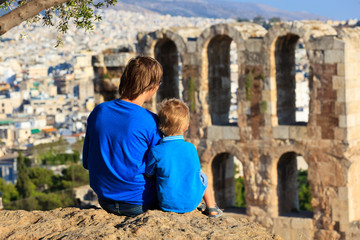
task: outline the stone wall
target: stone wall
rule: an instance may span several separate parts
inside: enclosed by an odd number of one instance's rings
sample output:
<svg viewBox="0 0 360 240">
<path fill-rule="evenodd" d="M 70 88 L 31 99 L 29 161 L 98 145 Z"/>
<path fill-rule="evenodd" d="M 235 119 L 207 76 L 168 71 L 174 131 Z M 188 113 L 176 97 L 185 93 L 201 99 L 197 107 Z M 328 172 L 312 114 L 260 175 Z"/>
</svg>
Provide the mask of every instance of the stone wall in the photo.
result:
<svg viewBox="0 0 360 240">
<path fill-rule="evenodd" d="M 360 28 L 335 29 L 319 21 L 280 22 L 267 31 L 259 25 L 247 23 L 218 24 L 204 29 L 188 28 L 163 29 L 138 35 L 138 54 L 145 54 L 156 58 L 164 65 L 164 82 L 158 93 L 146 107 L 156 112 L 156 103 L 164 98 L 180 97 L 189 105 L 191 113 L 190 128 L 187 134 L 187 139 L 196 145 L 204 172 L 209 176 L 209 187 L 213 188 L 218 202 L 225 207 L 233 205 L 234 194 L 233 165 L 229 157 L 235 156 L 243 164 L 247 206 L 246 214 L 272 231 L 280 234 L 286 239 L 355 239 L 359 236 L 360 206 L 359 174 L 360 168 L 360 153 L 358 145 L 360 134 L 360 41 Z M 310 106 L 308 122 L 298 123 L 294 117 L 295 73 L 294 50 L 299 38 L 304 43 L 309 63 L 309 86 Z M 296 156 L 303 156 L 308 166 L 308 179 L 311 189 L 313 212 L 299 212 L 296 184 L 297 164 Z M 238 61 L 237 124 L 231 124 L 228 119 L 230 103 L 230 43 L 235 42 Z"/>
</svg>

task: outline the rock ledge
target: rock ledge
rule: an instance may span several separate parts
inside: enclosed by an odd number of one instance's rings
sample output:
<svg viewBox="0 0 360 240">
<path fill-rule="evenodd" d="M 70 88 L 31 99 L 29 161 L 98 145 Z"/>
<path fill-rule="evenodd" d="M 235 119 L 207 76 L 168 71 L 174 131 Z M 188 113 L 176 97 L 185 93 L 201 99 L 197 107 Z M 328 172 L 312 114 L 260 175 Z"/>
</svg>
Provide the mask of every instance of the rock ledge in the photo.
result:
<svg viewBox="0 0 360 240">
<path fill-rule="evenodd" d="M 15 211 L 5 210 L 0 211 L 0 239 L 112 239 L 222 239 L 256 239 L 260 240 L 273 239 L 281 239 L 280 237 L 274 236 L 268 232 L 262 227 L 256 223 L 251 222 L 246 218 L 240 218 L 237 220 L 231 217 L 225 216 L 217 218 L 210 218 L 196 211 L 190 213 L 182 214 L 167 212 L 163 212 L 158 210 L 150 211 L 133 218 L 113 215 L 108 213 L 101 209 L 58 208 L 50 211 L 27 211 L 19 210 Z"/>
</svg>

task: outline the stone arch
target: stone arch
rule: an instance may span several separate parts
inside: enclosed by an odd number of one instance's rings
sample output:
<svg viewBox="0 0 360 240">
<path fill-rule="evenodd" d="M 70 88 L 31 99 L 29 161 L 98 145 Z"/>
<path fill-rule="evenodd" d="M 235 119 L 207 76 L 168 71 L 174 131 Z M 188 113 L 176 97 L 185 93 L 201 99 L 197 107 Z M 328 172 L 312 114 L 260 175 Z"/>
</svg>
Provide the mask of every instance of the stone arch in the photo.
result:
<svg viewBox="0 0 360 240">
<path fill-rule="evenodd" d="M 202 101 L 201 108 L 202 108 L 203 120 L 202 124 L 206 126 L 213 124 L 223 125 L 229 123 L 228 116 L 230 109 L 230 100 L 231 96 L 230 87 L 230 45 L 233 40 L 237 47 L 237 54 L 239 51 L 239 45 L 244 43 L 243 37 L 234 25 L 228 24 L 217 24 L 205 29 L 198 38 L 197 45 L 198 61 L 201 62 L 201 73 L 199 85 L 200 100 Z M 221 99 L 219 101 L 215 101 L 216 97 Z"/>
<path fill-rule="evenodd" d="M 180 80 L 180 76 L 179 71 L 181 63 L 187 50 L 187 48 L 184 39 L 174 31 L 169 29 L 163 29 L 152 32 L 143 35 L 138 35 L 139 41 L 139 47 L 142 53 L 149 56 L 153 57 L 161 63 L 163 67 L 163 83 L 160 87 L 156 95 L 152 100 L 152 110 L 156 109 L 156 103 L 157 103 L 166 98 L 182 98 L 181 87 L 183 84 Z"/>
<path fill-rule="evenodd" d="M 225 35 L 217 35 L 212 38 L 209 43 L 207 48 L 208 64 L 209 105 L 209 109 L 212 122 L 213 125 L 223 125 L 228 124 L 229 120 L 230 103 L 231 95 L 230 67 L 230 45 L 232 40 L 229 36 Z"/>
<path fill-rule="evenodd" d="M 299 156 L 302 156 L 310 170 L 311 166 L 310 163 L 305 155 L 301 154 L 301 151 L 296 150 L 296 148 L 292 148 L 288 149 L 275 157 L 276 161 L 274 161 L 274 170 L 276 174 L 274 174 L 274 182 L 277 187 L 273 190 L 276 191 L 277 206 L 275 206 L 277 209 L 278 215 L 283 216 L 299 216 L 303 217 L 312 218 L 314 213 L 300 209 L 300 202 L 298 188 L 298 178 L 297 180 L 298 172 Z M 306 178 L 311 186 L 310 180 L 312 179 Z M 309 189 L 313 192 L 312 188 Z M 313 194 L 311 191 L 311 197 Z"/>
<path fill-rule="evenodd" d="M 276 92 L 267 96 L 269 99 L 263 99 L 271 102 L 272 107 L 271 112 L 272 118 L 278 119 L 271 121 L 273 125 L 288 125 L 295 124 L 295 52 L 295 45 L 300 38 L 302 39 L 307 53 L 311 70 L 314 56 L 312 52 L 312 47 L 311 42 L 314 38 L 318 38 L 327 35 L 335 35 L 336 31 L 330 26 L 324 23 L 317 21 L 302 21 L 300 22 L 292 22 L 280 23 L 270 28 L 264 39 L 265 49 L 267 49 L 265 53 L 265 76 L 265 80 L 268 90 Z M 309 78 L 309 89 L 311 92 L 312 80 L 312 75 Z M 312 95 L 310 93 L 310 106 L 315 99 L 311 99 Z"/>
<path fill-rule="evenodd" d="M 141 53 L 148 56 L 155 57 L 154 54 L 154 48 L 158 41 L 164 39 L 168 39 L 174 42 L 175 45 L 179 53 L 181 58 L 184 59 L 184 56 L 187 51 L 187 47 L 183 38 L 183 37 L 176 33 L 176 30 L 172 29 L 161 29 L 156 31 L 143 34 L 145 33 L 139 33 L 137 37 L 138 39 L 139 45 L 139 49 Z"/>
<path fill-rule="evenodd" d="M 154 56 L 161 64 L 163 68 L 163 77 L 162 84 L 159 89 L 156 95 L 157 99 L 156 98 L 157 102 L 161 102 L 163 99 L 178 98 L 180 97 L 179 90 L 179 60 L 177 48 L 174 42 L 168 38 L 163 38 L 158 40 L 154 48 Z"/>
<path fill-rule="evenodd" d="M 235 175 L 234 157 L 239 160 L 243 169 L 246 169 L 245 162 L 245 157 L 240 150 L 236 146 L 231 144 L 227 144 L 223 142 L 214 143 L 212 148 L 208 149 L 201 155 L 201 159 L 205 159 L 209 161 L 205 163 L 203 161 L 203 169 L 207 174 L 209 182 L 208 187 L 213 188 L 213 192 L 218 205 L 221 207 L 226 207 L 235 206 L 235 192 L 234 173 Z M 246 177 L 246 173 L 244 170 L 244 180 Z"/>
</svg>

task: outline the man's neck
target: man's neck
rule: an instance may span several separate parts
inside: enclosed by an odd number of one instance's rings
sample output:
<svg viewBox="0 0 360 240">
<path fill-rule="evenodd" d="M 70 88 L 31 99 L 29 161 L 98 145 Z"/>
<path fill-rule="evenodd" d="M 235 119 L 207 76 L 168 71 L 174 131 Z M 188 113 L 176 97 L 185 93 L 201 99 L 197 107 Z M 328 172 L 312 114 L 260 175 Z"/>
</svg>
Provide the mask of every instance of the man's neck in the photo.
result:
<svg viewBox="0 0 360 240">
<path fill-rule="evenodd" d="M 132 100 L 126 98 L 122 98 L 120 99 L 126 102 L 130 102 L 140 106 L 141 107 L 144 103 L 144 101 L 141 101 L 138 99 L 137 98 Z"/>
<path fill-rule="evenodd" d="M 136 98 L 132 100 L 131 100 L 127 98 L 121 98 L 121 100 L 125 101 L 141 106 L 144 104 L 145 100 L 143 96 L 141 95 Z"/>
<path fill-rule="evenodd" d="M 120 98 L 121 100 L 133 103 L 137 105 L 142 106 L 145 102 L 149 101 L 154 94 L 155 94 L 158 89 L 158 87 L 151 90 L 144 92 L 141 94 L 136 98 L 132 100 L 131 100 L 127 98 Z"/>
</svg>

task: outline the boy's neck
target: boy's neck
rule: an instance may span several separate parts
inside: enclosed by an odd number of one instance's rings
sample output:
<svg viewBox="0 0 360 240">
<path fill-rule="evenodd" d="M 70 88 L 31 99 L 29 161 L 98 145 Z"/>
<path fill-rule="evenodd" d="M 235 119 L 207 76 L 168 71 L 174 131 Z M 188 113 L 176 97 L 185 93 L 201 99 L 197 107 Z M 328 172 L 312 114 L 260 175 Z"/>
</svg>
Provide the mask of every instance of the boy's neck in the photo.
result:
<svg viewBox="0 0 360 240">
<path fill-rule="evenodd" d="M 178 134 L 167 135 L 164 137 L 177 136 L 183 136 L 184 134 L 183 132 L 182 134 L 180 133 Z"/>
</svg>

